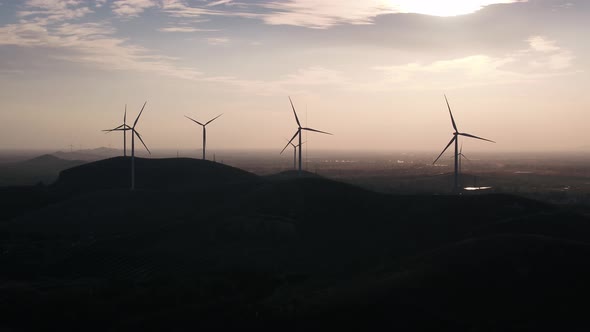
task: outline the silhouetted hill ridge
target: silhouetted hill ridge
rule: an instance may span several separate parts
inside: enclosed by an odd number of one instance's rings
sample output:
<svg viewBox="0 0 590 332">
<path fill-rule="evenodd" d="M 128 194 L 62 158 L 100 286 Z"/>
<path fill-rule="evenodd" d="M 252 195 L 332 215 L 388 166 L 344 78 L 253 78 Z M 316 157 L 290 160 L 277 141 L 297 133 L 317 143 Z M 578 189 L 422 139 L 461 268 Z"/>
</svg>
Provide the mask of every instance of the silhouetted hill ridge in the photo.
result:
<svg viewBox="0 0 590 332">
<path fill-rule="evenodd" d="M 176 158 L 148 159 L 135 157 L 136 189 L 165 190 L 199 190 L 232 184 L 256 183 L 261 180 L 257 175 L 229 166 L 211 161 L 187 158 Z M 131 176 L 131 157 L 116 157 L 86 164 L 63 171 L 55 185 L 57 189 L 89 191 L 104 189 L 129 188 Z"/>
<path fill-rule="evenodd" d="M 330 324 L 358 323 L 359 328 L 385 322 L 395 327 L 399 321 L 429 325 L 449 324 L 449 330 L 488 331 L 525 326 L 531 331 L 549 321 L 566 322 L 577 307 L 570 300 L 590 296 L 586 281 L 590 276 L 590 269 L 586 263 L 590 250 L 590 224 L 587 218 L 549 204 L 505 194 L 461 195 L 394 195 L 379 193 L 308 173 L 286 172 L 265 178 L 219 163 L 194 159 L 136 159 L 138 191 L 129 192 L 130 158 L 116 157 L 64 170 L 57 183 L 46 191 L 71 190 L 63 199 L 0 225 L 2 277 L 29 280 L 56 280 L 56 296 L 47 301 L 53 306 L 36 306 L 44 312 L 56 305 L 72 284 L 93 280 L 109 285 L 96 292 L 110 299 L 101 303 L 92 295 L 83 299 L 104 312 L 115 302 L 126 316 L 148 298 L 158 309 L 162 303 L 177 303 L 163 314 L 162 322 L 199 315 L 216 326 L 226 321 L 209 315 L 216 312 L 229 317 L 274 317 L 284 322 L 321 320 Z M 12 301 L 0 302 L 0 308 L 18 308 L 17 312 L 28 315 L 32 304 L 45 293 L 14 293 L 13 298 L 32 298 L 15 307 Z M 77 311 L 79 301 L 74 297 L 67 301 L 70 310 Z M 140 321 L 148 326 L 152 315 L 140 311 Z M 86 295 L 91 285 L 82 288 L 80 294 Z M 113 293 L 121 293 L 123 297 L 112 300 Z M 108 317 L 120 317 L 118 311 Z"/>
<path fill-rule="evenodd" d="M 49 154 L 45 154 L 28 160 L 0 165 L 0 186 L 21 185 L 32 185 L 41 182 L 49 184 L 56 180 L 59 173 L 63 170 L 83 164 L 85 161 L 75 160 L 67 160 L 59 158 Z"/>
</svg>

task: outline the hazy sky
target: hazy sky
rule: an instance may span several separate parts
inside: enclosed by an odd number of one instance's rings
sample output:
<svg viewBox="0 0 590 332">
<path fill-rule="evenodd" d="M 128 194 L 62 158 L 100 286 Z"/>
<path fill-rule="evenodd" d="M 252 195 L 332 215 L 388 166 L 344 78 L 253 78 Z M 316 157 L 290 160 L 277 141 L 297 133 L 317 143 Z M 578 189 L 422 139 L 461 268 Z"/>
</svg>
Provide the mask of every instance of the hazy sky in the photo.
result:
<svg viewBox="0 0 590 332">
<path fill-rule="evenodd" d="M 128 105 L 128 119 L 133 120 L 145 100 L 149 101 L 138 127 L 150 148 L 197 149 L 201 147 L 201 129 L 183 115 L 206 121 L 221 113 L 225 114 L 208 127 L 208 146 L 213 149 L 281 148 L 296 129 L 288 98 L 290 94 L 304 124 L 336 135 L 309 134 L 309 149 L 427 150 L 440 151 L 451 137 L 452 129 L 443 96 L 446 92 L 460 130 L 498 141 L 494 144 L 465 139 L 465 149 L 481 151 L 590 149 L 590 77 L 587 70 L 590 63 L 590 1 L 584 0 L 461 0 L 451 1 L 429 0 L 216 0 L 0 0 L 0 149 L 27 148 L 65 149 L 69 145 L 121 147 L 122 135 L 99 132 L 122 123 L 124 105 Z"/>
</svg>

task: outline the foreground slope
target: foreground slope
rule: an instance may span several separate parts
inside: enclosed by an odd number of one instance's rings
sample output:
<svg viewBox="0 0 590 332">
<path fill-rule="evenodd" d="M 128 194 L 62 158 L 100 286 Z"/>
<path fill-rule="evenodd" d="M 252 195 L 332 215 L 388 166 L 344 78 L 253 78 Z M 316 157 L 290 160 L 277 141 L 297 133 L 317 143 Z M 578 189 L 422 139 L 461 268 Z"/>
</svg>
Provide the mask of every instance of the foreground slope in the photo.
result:
<svg viewBox="0 0 590 332">
<path fill-rule="evenodd" d="M 261 177 L 217 163 L 187 159 L 138 159 L 138 191 L 127 190 L 129 158 L 113 158 L 64 171 L 50 193 L 58 193 L 59 200 L 0 224 L 0 308 L 11 318 L 0 327 L 27 329 L 52 328 L 77 329 L 81 326 L 95 330 L 163 328 L 177 324 L 213 328 L 238 326 L 272 330 L 304 330 L 323 322 L 326 327 L 376 327 L 380 324 L 409 331 L 433 330 L 537 330 L 563 322 L 586 324 L 572 302 L 588 295 L 583 284 L 590 275 L 586 266 L 590 236 L 589 219 L 551 205 L 509 195 L 447 196 L 391 196 L 315 176 L 300 177 L 289 174 Z M 523 319 L 514 318 L 522 311 Z"/>
</svg>

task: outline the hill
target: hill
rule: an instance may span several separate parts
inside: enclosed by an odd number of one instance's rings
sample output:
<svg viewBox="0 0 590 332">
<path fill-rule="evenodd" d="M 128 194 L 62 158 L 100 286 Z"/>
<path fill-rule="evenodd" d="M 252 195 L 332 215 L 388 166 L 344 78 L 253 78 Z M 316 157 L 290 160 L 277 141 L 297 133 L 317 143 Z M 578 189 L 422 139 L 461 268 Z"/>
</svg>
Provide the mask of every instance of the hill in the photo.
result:
<svg viewBox="0 0 590 332">
<path fill-rule="evenodd" d="M 0 224 L 0 308 L 10 319 L 2 327 L 51 328 L 74 329 L 83 325 L 98 330 L 120 329 L 131 330 L 160 329 L 180 324 L 198 328 L 244 327 L 265 330 L 296 330 L 319 326 L 343 328 L 389 326 L 409 331 L 436 330 L 464 331 L 481 330 L 542 330 L 545 323 L 554 330 L 559 322 L 586 324 L 572 303 L 589 295 L 583 283 L 590 275 L 583 263 L 589 255 L 590 219 L 561 208 L 517 196 L 494 194 L 467 196 L 423 195 L 389 195 L 308 174 L 302 177 L 289 173 L 262 177 L 218 163 L 191 159 L 136 159 L 138 191 L 128 191 L 130 158 L 119 157 L 86 164 L 63 171 L 55 185 L 36 192 L 37 196 L 50 198 L 45 205 L 31 208 Z M 20 199 L 34 196 L 21 189 Z M 520 309 L 524 318 L 516 317 Z"/>
<path fill-rule="evenodd" d="M 49 184 L 53 182 L 57 179 L 59 173 L 64 170 L 73 167 L 83 164 L 85 162 L 78 160 L 66 160 L 48 154 L 20 162 L 0 164 L 0 186 L 15 186 L 32 185 L 41 182 L 45 184 Z"/>
<path fill-rule="evenodd" d="M 136 184 L 136 189 L 165 190 L 201 190 L 198 188 L 205 188 L 210 189 L 217 186 L 254 182 L 258 180 L 257 176 L 251 173 L 219 163 L 203 160 L 184 158 L 150 159 L 135 158 Z M 130 188 L 131 166 L 131 157 L 116 157 L 90 163 L 69 169 L 61 173 L 54 187 L 64 190 L 75 190 L 92 191 L 104 189 L 123 188 Z"/>
<path fill-rule="evenodd" d="M 301 288 L 287 300 L 298 303 L 298 321 L 342 328 L 377 328 L 382 326 L 401 327 L 405 330 L 420 331 L 425 329 L 440 331 L 578 331 L 588 326 L 590 322 L 579 300 L 590 295 L 590 288 L 585 281 L 590 275 L 590 268 L 586 262 L 590 254 L 590 244 L 536 235 L 515 235 L 505 234 L 478 238 L 470 238 L 418 256 L 394 268 L 384 268 L 364 273 L 346 282 L 317 290 Z M 277 304 L 269 301 L 267 309 L 283 319 L 292 318 L 293 313 L 276 312 Z"/>
<path fill-rule="evenodd" d="M 87 162 L 95 161 L 115 157 L 123 154 L 122 150 L 104 147 L 98 147 L 100 148 L 88 149 L 82 149 L 68 152 L 64 151 L 57 151 L 51 154 L 62 159 L 71 160 L 83 160 Z"/>
</svg>

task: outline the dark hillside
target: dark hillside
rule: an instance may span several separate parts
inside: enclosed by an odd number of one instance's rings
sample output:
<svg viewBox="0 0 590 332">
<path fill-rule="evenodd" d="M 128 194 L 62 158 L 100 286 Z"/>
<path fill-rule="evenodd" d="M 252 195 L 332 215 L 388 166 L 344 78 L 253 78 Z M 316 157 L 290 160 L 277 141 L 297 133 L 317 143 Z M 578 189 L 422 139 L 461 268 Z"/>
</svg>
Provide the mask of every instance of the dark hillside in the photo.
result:
<svg viewBox="0 0 590 332">
<path fill-rule="evenodd" d="M 199 190 L 199 188 L 209 188 L 231 184 L 239 184 L 256 182 L 258 177 L 251 173 L 222 164 L 209 161 L 186 158 L 153 159 L 135 158 L 136 184 L 136 189 L 165 190 Z M 119 188 L 129 188 L 131 179 L 131 157 L 116 157 L 82 165 L 69 169 L 61 173 L 55 187 L 61 190 L 90 191 Z"/>
<path fill-rule="evenodd" d="M 23 191 L 17 200 L 57 198 L 35 208 L 23 204 L 24 213 L 0 224 L 0 309 L 11 317 L 5 327 L 27 327 L 35 331 L 41 326 L 74 329 L 93 321 L 95 330 L 163 328 L 182 323 L 197 328 L 241 327 L 274 330 L 307 330 L 310 326 L 371 328 L 383 325 L 410 331 L 435 330 L 466 331 L 508 330 L 514 327 L 533 330 L 569 321 L 584 323 L 571 303 L 590 294 L 583 284 L 590 274 L 586 266 L 590 230 L 588 218 L 549 204 L 509 195 L 388 195 L 308 174 L 302 177 L 290 172 L 264 178 L 217 163 L 191 159 L 137 159 L 137 191 L 128 190 L 129 158 L 112 158 L 63 171 L 55 186 L 44 188 L 45 192 Z M 35 312 L 35 320 L 25 320 L 29 312 Z M 520 309 L 524 318 L 516 317 Z"/>
</svg>

